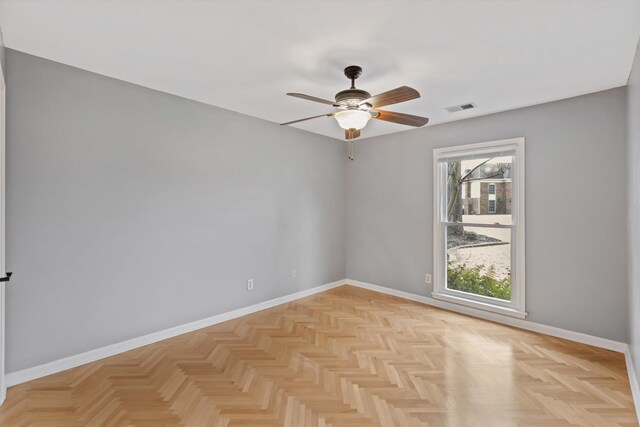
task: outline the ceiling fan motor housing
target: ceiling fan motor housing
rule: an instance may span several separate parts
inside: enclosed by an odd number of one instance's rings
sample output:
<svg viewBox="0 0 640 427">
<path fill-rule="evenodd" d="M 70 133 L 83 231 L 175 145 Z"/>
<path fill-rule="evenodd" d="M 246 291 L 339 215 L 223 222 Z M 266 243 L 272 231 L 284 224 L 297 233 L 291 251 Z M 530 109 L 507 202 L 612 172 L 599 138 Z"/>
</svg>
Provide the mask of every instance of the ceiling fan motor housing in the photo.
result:
<svg viewBox="0 0 640 427">
<path fill-rule="evenodd" d="M 370 93 L 366 91 L 359 89 L 349 89 L 338 92 L 335 96 L 336 103 L 350 107 L 358 107 L 359 103 L 371 97 Z"/>
</svg>

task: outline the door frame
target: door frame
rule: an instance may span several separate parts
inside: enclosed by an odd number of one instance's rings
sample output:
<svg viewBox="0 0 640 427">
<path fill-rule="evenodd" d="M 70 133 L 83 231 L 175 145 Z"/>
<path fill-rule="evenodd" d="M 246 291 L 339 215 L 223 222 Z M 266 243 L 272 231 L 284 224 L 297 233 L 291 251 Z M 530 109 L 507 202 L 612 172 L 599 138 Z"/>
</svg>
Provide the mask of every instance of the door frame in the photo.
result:
<svg viewBox="0 0 640 427">
<path fill-rule="evenodd" d="M 5 157 L 6 110 L 6 88 L 3 68 L 0 66 L 0 274 L 6 277 L 5 256 Z M 0 405 L 4 402 L 6 395 L 5 368 L 5 287 L 7 282 L 0 282 Z"/>
</svg>

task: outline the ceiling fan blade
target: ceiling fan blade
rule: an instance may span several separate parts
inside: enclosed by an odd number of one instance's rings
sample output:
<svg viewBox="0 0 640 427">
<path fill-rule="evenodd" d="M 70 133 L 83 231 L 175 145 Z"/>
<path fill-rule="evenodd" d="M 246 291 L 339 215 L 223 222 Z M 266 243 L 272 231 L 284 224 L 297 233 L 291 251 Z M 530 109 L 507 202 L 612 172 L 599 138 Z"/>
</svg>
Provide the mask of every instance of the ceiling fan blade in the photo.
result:
<svg viewBox="0 0 640 427">
<path fill-rule="evenodd" d="M 367 103 L 372 105 L 373 108 L 375 108 L 407 101 L 421 97 L 418 91 L 407 86 L 403 86 L 392 90 L 379 94 L 360 102 L 360 105 Z"/>
<path fill-rule="evenodd" d="M 371 112 L 378 113 L 378 115 L 372 117 L 375 119 L 386 121 L 409 126 L 420 127 L 425 125 L 428 123 L 429 119 L 425 117 L 418 116 L 402 113 L 380 110 L 374 110 Z"/>
<path fill-rule="evenodd" d="M 335 115 L 335 113 L 331 112 L 333 113 L 327 113 L 319 115 L 296 120 L 280 124 L 281 126 L 286 125 L 288 125 L 300 122 L 317 118 L 322 117 L 329 117 Z"/>
<path fill-rule="evenodd" d="M 360 135 L 360 130 L 354 129 L 345 129 L 345 139 L 348 140 L 354 139 L 359 137 Z"/>
<path fill-rule="evenodd" d="M 312 96 L 299 93 L 287 93 L 286 95 L 312 101 L 321 103 L 329 105 L 336 106 L 336 103 L 333 101 L 327 100 L 320 98 Z"/>
</svg>

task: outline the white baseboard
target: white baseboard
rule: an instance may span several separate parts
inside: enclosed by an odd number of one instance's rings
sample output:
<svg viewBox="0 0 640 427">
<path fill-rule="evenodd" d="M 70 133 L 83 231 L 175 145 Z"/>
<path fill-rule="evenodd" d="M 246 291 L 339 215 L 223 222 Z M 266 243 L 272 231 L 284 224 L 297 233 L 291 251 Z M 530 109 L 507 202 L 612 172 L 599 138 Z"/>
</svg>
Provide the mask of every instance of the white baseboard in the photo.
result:
<svg viewBox="0 0 640 427">
<path fill-rule="evenodd" d="M 629 346 L 625 343 L 619 342 L 582 333 L 567 330 L 507 316 L 435 299 L 430 297 L 418 295 L 368 283 L 355 280 L 347 279 L 345 283 L 355 286 L 403 298 L 452 311 L 519 328 L 568 340 L 598 347 L 622 353 L 624 353 Z"/>
<path fill-rule="evenodd" d="M 10 373 L 5 376 L 5 382 L 8 387 L 66 370 L 166 339 L 203 328 L 312 295 L 347 284 L 395 296 L 460 313 L 531 331 L 607 349 L 628 354 L 628 344 L 536 323 L 438 300 L 428 297 L 409 293 L 360 281 L 345 279 L 242 308 L 146 335 L 33 367 Z M 640 396 L 637 381 L 634 374 L 630 379 L 635 400 L 636 395 Z M 626 360 L 629 367 L 630 376 L 633 368 L 630 357 Z"/>
<path fill-rule="evenodd" d="M 22 370 L 6 374 L 5 379 L 7 387 L 12 386 L 79 366 L 137 348 L 213 325 L 286 303 L 344 285 L 345 281 L 342 280 L 319 286 L 263 302 L 171 328 L 96 349 Z"/>
<path fill-rule="evenodd" d="M 630 386 L 634 403 L 636 410 L 636 415 L 638 419 L 638 423 L 640 424 L 640 387 L 634 366 L 633 360 L 631 356 L 631 350 L 629 345 L 624 353 L 629 380 Z"/>
</svg>

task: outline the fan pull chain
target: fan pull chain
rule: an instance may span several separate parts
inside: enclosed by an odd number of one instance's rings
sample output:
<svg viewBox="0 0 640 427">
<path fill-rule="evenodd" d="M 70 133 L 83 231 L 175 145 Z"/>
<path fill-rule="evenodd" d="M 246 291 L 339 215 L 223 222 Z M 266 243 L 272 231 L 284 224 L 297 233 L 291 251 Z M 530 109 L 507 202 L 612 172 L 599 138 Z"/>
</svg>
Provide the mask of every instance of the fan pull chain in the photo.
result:
<svg viewBox="0 0 640 427">
<path fill-rule="evenodd" d="M 351 141 L 348 141 L 348 159 L 352 161 L 354 160 L 354 143 L 351 139 Z"/>
</svg>

